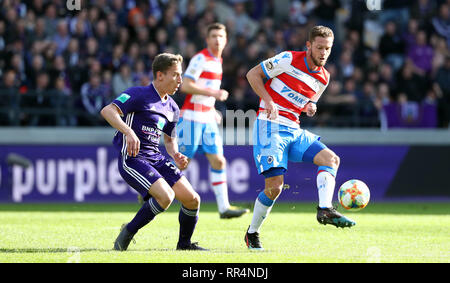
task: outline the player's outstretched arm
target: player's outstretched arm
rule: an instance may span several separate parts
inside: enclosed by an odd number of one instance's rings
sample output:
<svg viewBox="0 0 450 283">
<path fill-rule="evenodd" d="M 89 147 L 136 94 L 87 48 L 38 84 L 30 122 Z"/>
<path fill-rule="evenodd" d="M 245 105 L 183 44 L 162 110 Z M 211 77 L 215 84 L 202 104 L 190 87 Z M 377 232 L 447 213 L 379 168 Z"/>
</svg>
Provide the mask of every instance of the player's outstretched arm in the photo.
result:
<svg viewBox="0 0 450 283">
<path fill-rule="evenodd" d="M 225 89 L 216 90 L 208 88 L 201 87 L 197 85 L 193 79 L 185 77 L 181 86 L 181 91 L 184 93 L 198 94 L 199 95 L 211 96 L 215 98 L 220 101 L 225 101 L 228 97 L 228 93 Z"/>
<path fill-rule="evenodd" d="M 121 118 L 122 111 L 118 107 L 113 104 L 109 104 L 102 109 L 100 113 L 109 124 L 116 129 L 125 135 L 126 139 L 127 147 L 127 154 L 134 157 L 139 153 L 140 143 L 139 139 L 134 132 Z"/>
<path fill-rule="evenodd" d="M 267 114 L 267 118 L 276 119 L 278 115 L 278 110 L 270 95 L 266 90 L 264 86 L 264 81 L 262 80 L 266 77 L 260 65 L 256 65 L 247 73 L 246 77 L 250 85 L 254 91 L 264 102 L 265 106 L 265 110 Z"/>
</svg>

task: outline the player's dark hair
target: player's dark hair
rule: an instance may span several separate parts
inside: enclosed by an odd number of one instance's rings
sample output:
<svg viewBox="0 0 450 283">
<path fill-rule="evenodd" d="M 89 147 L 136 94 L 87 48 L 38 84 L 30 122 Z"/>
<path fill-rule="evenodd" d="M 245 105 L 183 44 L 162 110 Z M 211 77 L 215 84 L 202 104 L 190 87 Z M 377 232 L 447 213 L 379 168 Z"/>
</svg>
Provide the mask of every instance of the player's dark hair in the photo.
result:
<svg viewBox="0 0 450 283">
<path fill-rule="evenodd" d="M 323 26 L 318 25 L 320 26 L 315 26 L 310 30 L 308 38 L 308 41 L 313 42 L 316 37 L 322 37 L 326 38 L 329 37 L 333 37 L 334 39 L 334 34 L 332 30 L 330 28 Z"/>
<path fill-rule="evenodd" d="M 209 25 L 208 24 L 207 31 L 207 36 L 209 36 L 210 32 L 213 30 L 224 30 L 226 33 L 226 26 L 223 24 L 216 22 L 217 23 L 213 23 Z"/>
<path fill-rule="evenodd" d="M 155 57 L 153 62 L 152 65 L 152 70 L 154 78 L 156 78 L 158 70 L 159 71 L 164 73 L 165 72 L 174 65 L 178 63 L 182 63 L 183 62 L 183 58 L 180 54 L 161 53 Z"/>
</svg>

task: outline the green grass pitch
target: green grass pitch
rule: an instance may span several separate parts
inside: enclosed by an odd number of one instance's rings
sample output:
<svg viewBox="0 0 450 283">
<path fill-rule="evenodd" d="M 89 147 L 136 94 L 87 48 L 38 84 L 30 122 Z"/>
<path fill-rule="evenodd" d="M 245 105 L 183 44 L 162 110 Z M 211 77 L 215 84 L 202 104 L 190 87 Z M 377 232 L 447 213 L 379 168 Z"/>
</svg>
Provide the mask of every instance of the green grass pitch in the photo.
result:
<svg viewBox="0 0 450 283">
<path fill-rule="evenodd" d="M 450 203 L 371 203 L 364 210 L 352 213 L 339 210 L 357 222 L 356 226 L 350 229 L 339 229 L 329 225 L 325 226 L 319 224 L 316 220 L 315 203 L 276 203 L 261 232 L 261 241 L 266 250 L 262 252 L 252 252 L 247 249 L 243 240 L 245 232 L 251 220 L 252 213 L 237 219 L 219 219 L 215 204 L 209 203 L 202 204 L 199 221 L 193 239 L 205 247 L 210 248 L 210 252 L 175 251 L 178 235 L 178 214 L 179 204 L 174 202 L 170 208 L 141 230 L 135 237 L 135 243 L 131 243 L 128 251 L 124 252 L 113 251 L 112 246 L 122 223 L 129 222 L 140 207 L 136 204 L 0 204 L 0 262 L 99 262 L 216 263 L 294 263 L 317 262 L 450 262 Z"/>
</svg>

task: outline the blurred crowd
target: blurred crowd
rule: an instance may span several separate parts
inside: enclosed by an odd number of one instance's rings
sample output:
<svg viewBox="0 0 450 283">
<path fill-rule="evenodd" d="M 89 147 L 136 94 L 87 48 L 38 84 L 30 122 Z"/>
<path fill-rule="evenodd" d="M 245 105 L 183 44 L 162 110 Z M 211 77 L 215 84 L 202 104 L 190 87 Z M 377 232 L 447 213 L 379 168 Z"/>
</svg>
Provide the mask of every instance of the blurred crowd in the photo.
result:
<svg viewBox="0 0 450 283">
<path fill-rule="evenodd" d="M 106 124 L 99 116 L 100 109 L 129 87 L 149 84 L 152 79 L 151 65 L 154 57 L 161 52 L 181 53 L 185 67 L 192 56 L 205 47 L 206 25 L 218 21 L 227 25 L 229 40 L 223 55 L 223 78 L 222 87 L 230 92 L 228 101 L 216 103 L 216 108 L 224 114 L 227 109 L 258 110 L 259 100 L 248 85 L 245 76 L 248 70 L 263 60 L 285 50 L 304 51 L 309 28 L 317 24 L 329 26 L 335 33 L 335 42 L 327 67 L 331 74 L 331 81 L 319 103 L 317 117 L 300 119 L 305 126 L 366 127 L 381 127 L 386 118 L 385 105 L 401 105 L 400 115 L 428 115 L 420 112 L 421 105 L 432 105 L 436 112 L 436 127 L 448 127 L 450 110 L 450 0 L 382 0 L 381 10 L 368 10 L 365 0 L 226 0 L 218 1 L 182 0 L 80 0 L 80 10 L 68 8 L 66 0 L 2 0 L 0 6 L 0 125 L 25 126 L 97 126 Z M 181 107 L 185 95 L 177 93 L 174 98 Z M 284 9 L 276 6 L 284 3 L 289 6 Z"/>
</svg>

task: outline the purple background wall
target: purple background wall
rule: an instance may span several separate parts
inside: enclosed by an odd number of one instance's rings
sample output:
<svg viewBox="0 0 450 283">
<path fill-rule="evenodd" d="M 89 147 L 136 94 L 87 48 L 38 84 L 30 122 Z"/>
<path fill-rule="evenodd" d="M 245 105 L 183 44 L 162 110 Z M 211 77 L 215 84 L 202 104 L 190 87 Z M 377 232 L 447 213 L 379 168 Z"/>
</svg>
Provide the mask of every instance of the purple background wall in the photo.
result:
<svg viewBox="0 0 450 283">
<path fill-rule="evenodd" d="M 0 146 L 0 201 L 5 202 L 97 202 L 120 201 L 136 201 L 136 194 L 121 178 L 117 169 L 117 154 L 111 146 L 90 146 L 86 145 L 60 146 L 20 145 L 22 146 Z M 371 200 L 384 200 L 387 191 L 402 161 L 409 150 L 409 146 L 330 146 L 341 158 L 341 165 L 337 178 L 338 186 L 347 180 L 354 178 L 364 180 L 371 190 Z M 225 146 L 224 153 L 228 161 L 228 180 L 230 201 L 244 201 L 253 202 L 257 194 L 264 186 L 264 179 L 256 173 L 251 146 Z M 297 163 L 290 163 L 285 180 L 288 188 L 280 196 L 279 201 L 317 201 L 316 176 L 317 167 L 311 164 Z M 209 165 L 204 155 L 197 155 L 185 173 L 195 189 L 199 192 L 203 201 L 214 201 L 214 195 L 210 188 L 208 179 Z M 7 165 L 6 158 L 9 153 L 17 153 L 31 160 L 32 165 L 27 170 L 17 166 L 11 167 Z"/>
</svg>

